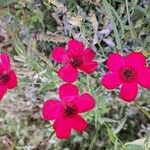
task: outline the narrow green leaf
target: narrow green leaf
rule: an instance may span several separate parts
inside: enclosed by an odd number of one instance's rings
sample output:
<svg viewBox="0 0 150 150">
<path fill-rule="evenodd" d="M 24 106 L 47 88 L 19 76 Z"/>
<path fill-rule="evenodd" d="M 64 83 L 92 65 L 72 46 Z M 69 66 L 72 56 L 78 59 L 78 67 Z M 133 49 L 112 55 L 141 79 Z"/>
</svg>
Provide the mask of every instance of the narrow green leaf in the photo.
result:
<svg viewBox="0 0 150 150">
<path fill-rule="evenodd" d="M 122 36 L 121 36 L 123 39 L 124 35 L 124 25 L 122 20 L 117 11 L 110 5 L 110 7 L 112 11 L 116 17 L 119 23 L 120 23 L 121 31 Z"/>
<path fill-rule="evenodd" d="M 119 33 L 116 26 L 114 18 L 112 14 L 111 8 L 109 2 L 108 4 L 107 0 L 103 0 L 103 6 L 104 6 L 107 13 L 109 17 L 112 24 L 112 25 L 114 32 L 116 40 L 117 45 L 117 49 L 120 50 L 122 49 L 120 35 L 119 37 Z"/>
<path fill-rule="evenodd" d="M 150 114 L 144 107 L 138 106 L 138 107 L 150 120 Z"/>
<path fill-rule="evenodd" d="M 49 83 L 44 85 L 41 90 L 41 91 L 45 91 L 52 90 L 56 88 L 56 85 L 53 81 Z"/>
<path fill-rule="evenodd" d="M 10 5 L 14 3 L 15 2 L 17 1 L 15 0 L 0 0 L 0 7 L 2 7 Z"/>
<path fill-rule="evenodd" d="M 130 31 L 132 38 L 135 39 L 135 34 L 134 33 L 136 32 L 134 32 L 132 24 L 131 25 L 130 14 L 129 9 L 128 0 L 125 0 L 127 13 L 128 23 L 129 23 Z"/>
<path fill-rule="evenodd" d="M 117 136 L 116 135 L 111 128 L 110 128 L 106 125 L 105 125 L 107 129 L 108 134 L 113 144 L 117 143 L 116 142 Z"/>
<path fill-rule="evenodd" d="M 120 132 L 124 125 L 126 121 L 126 117 L 124 117 L 121 121 L 120 125 L 115 129 L 114 133 L 116 134 Z"/>
</svg>

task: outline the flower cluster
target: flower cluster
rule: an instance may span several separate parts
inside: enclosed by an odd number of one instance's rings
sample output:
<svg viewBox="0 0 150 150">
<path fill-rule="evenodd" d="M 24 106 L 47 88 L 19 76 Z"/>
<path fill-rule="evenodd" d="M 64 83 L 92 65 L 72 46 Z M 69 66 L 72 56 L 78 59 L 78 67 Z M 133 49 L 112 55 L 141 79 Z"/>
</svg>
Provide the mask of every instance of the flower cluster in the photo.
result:
<svg viewBox="0 0 150 150">
<path fill-rule="evenodd" d="M 89 74 L 93 73 L 96 69 L 98 64 L 94 59 L 96 53 L 90 48 L 85 48 L 83 43 L 73 39 L 69 41 L 66 48 L 60 47 L 56 47 L 52 52 L 52 59 L 57 62 L 62 64 L 62 67 L 58 71 L 58 75 L 63 81 L 67 83 L 61 85 L 58 90 L 59 96 L 59 100 L 53 99 L 48 100 L 44 102 L 42 110 L 42 116 L 44 120 L 49 121 L 53 121 L 53 127 L 56 132 L 57 138 L 64 139 L 70 137 L 72 130 L 74 130 L 80 133 L 84 131 L 87 127 L 87 123 L 80 114 L 92 110 L 95 106 L 95 101 L 93 97 L 88 93 L 79 94 L 79 88 L 73 84 L 77 79 L 80 71 Z M 138 91 L 138 86 L 146 88 L 150 88 L 150 67 L 147 65 L 145 56 L 140 52 L 132 52 L 126 56 L 122 56 L 117 53 L 110 54 L 107 61 L 107 67 L 109 71 L 101 78 L 101 82 L 103 86 L 107 89 L 111 90 L 116 88 L 120 88 L 120 98 L 125 102 L 133 102 L 136 98 Z M 7 89 L 11 89 L 17 86 L 17 78 L 15 72 L 11 68 L 9 56 L 5 53 L 1 53 L 0 56 L 0 100 L 2 99 L 7 90 Z"/>
<path fill-rule="evenodd" d="M 96 70 L 98 63 L 94 60 L 93 60 L 95 56 L 95 52 L 90 48 L 84 49 L 83 43 L 76 40 L 70 40 L 66 48 L 60 47 L 56 47 L 52 52 L 52 59 L 57 62 L 63 64 L 61 68 L 58 71 L 58 76 L 64 81 L 69 83 L 60 86 L 59 91 L 59 100 L 48 100 L 44 103 L 42 111 L 43 117 L 46 120 L 50 120 L 54 121 L 53 126 L 56 132 L 57 137 L 62 139 L 63 138 L 68 138 L 71 134 L 72 129 L 77 130 L 75 131 L 81 132 L 85 130 L 87 126 L 86 121 L 79 114 L 90 110 L 94 108 L 95 104 L 95 100 L 90 94 L 86 93 L 82 94 L 83 95 L 78 95 L 79 91 L 77 87 L 71 83 L 77 80 L 78 74 L 78 69 L 88 74 L 92 73 Z M 116 88 L 120 86 L 120 98 L 126 102 L 131 102 L 135 100 L 138 92 L 138 84 L 145 88 L 150 88 L 150 68 L 146 64 L 146 58 L 142 53 L 138 52 L 133 52 L 125 57 L 123 57 L 119 54 L 114 53 L 109 56 L 107 62 L 107 66 L 109 71 L 110 72 L 103 76 L 101 82 L 104 87 L 108 89 L 112 89 Z"/>
<path fill-rule="evenodd" d="M 70 83 L 75 82 L 78 76 L 78 70 L 80 70 L 88 74 L 89 74 L 96 70 L 98 64 L 97 62 L 93 60 L 95 56 L 95 52 L 90 48 L 86 48 L 84 51 L 84 47 L 83 43 L 76 40 L 70 40 L 68 43 L 67 47 L 65 50 L 63 47 L 59 47 L 55 48 L 52 52 L 52 59 L 58 62 L 63 64 L 63 65 L 58 71 L 58 75 L 63 81 L 68 82 L 68 83 L 61 85 L 59 89 L 59 94 L 60 100 L 48 100 L 44 103 L 42 111 L 43 117 L 46 120 L 53 120 L 54 122 L 53 127 L 56 132 L 57 137 L 62 139 L 67 138 L 71 135 L 71 133 L 72 129 L 77 131 L 80 132 L 84 131 L 87 127 L 87 122 L 81 117 L 80 113 L 83 113 L 92 109 L 95 107 L 95 101 L 93 97 L 88 93 L 86 93 L 79 95 L 79 91 L 77 87 L 74 85 Z"/>
</svg>

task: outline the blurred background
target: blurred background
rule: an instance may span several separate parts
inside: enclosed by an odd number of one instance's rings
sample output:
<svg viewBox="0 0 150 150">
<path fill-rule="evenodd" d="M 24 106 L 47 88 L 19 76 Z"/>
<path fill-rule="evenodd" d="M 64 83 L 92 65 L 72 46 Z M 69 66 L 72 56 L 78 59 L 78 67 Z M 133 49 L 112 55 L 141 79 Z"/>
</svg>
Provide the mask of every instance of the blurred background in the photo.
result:
<svg viewBox="0 0 150 150">
<path fill-rule="evenodd" d="M 148 65 L 150 62 L 150 0 L 58 0 L 0 0 L 0 48 L 1 52 L 6 52 L 10 55 L 13 68 L 16 71 L 18 79 L 18 87 L 8 92 L 0 103 L 0 150 L 150 150 L 150 90 L 140 88 L 137 99 L 133 104 L 126 104 L 118 98 L 119 89 L 108 91 L 100 84 L 100 79 L 107 71 L 106 64 L 106 60 L 109 54 L 113 52 L 118 52 L 125 55 L 133 51 L 140 51 L 146 56 Z M 80 73 L 78 80 L 74 83 L 79 87 L 81 92 L 89 92 L 95 97 L 97 104 L 94 110 L 84 115 L 89 124 L 88 128 L 84 133 L 80 134 L 74 132 L 70 138 L 66 140 L 59 140 L 56 136 L 50 122 L 45 122 L 41 117 L 41 109 L 45 100 L 52 98 L 57 98 L 57 88 L 63 83 L 57 76 L 57 71 L 60 65 L 53 62 L 50 56 L 52 49 L 57 46 L 65 46 L 67 41 L 72 38 L 80 40 L 87 46 L 91 47 L 96 53 L 96 59 L 99 63 L 97 70 L 92 75 L 88 75 Z"/>
</svg>

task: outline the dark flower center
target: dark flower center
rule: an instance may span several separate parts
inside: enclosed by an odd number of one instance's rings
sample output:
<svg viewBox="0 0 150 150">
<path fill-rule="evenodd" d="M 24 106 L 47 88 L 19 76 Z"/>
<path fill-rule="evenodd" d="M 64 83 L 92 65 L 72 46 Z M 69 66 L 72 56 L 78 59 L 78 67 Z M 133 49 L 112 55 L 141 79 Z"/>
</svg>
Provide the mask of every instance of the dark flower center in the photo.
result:
<svg viewBox="0 0 150 150">
<path fill-rule="evenodd" d="M 73 105 L 69 104 L 67 105 L 65 105 L 64 110 L 64 115 L 67 116 L 72 116 L 77 113 L 76 110 L 76 109 Z"/>
<path fill-rule="evenodd" d="M 79 56 L 73 56 L 75 57 L 71 58 L 71 62 L 70 62 L 73 67 L 76 68 L 80 67 L 83 63 L 83 61 L 81 57 Z"/>
<path fill-rule="evenodd" d="M 0 75 L 0 84 L 8 82 L 10 77 L 9 77 L 8 73 L 3 73 L 1 74 Z"/>
<path fill-rule="evenodd" d="M 126 82 L 130 82 L 134 81 L 137 77 L 137 72 L 134 68 L 130 66 L 125 66 L 127 67 L 123 67 L 120 71 L 120 76 L 122 80 L 122 81 Z"/>
</svg>

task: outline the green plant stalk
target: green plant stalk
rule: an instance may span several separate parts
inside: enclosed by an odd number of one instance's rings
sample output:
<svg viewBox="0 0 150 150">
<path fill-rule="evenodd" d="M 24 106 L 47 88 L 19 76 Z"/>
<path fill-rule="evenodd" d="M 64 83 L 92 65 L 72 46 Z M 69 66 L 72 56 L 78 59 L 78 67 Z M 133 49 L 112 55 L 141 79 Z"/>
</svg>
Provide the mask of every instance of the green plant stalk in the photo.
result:
<svg viewBox="0 0 150 150">
<path fill-rule="evenodd" d="M 122 49 L 121 39 L 120 38 L 119 33 L 116 26 L 114 19 L 112 14 L 110 4 L 106 1 L 108 0 L 103 0 L 103 6 L 104 6 L 107 13 L 109 17 L 112 24 L 115 36 L 117 45 L 117 49 L 120 50 Z"/>
<path fill-rule="evenodd" d="M 129 10 L 128 7 L 129 7 L 128 2 L 128 0 L 125 0 L 127 13 L 128 23 L 129 23 L 130 31 L 132 38 L 132 39 L 136 39 L 135 38 L 132 25 L 131 23 Z"/>
</svg>

